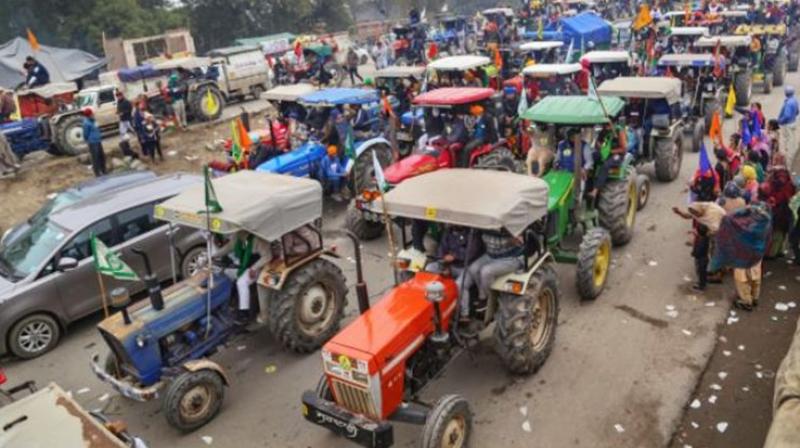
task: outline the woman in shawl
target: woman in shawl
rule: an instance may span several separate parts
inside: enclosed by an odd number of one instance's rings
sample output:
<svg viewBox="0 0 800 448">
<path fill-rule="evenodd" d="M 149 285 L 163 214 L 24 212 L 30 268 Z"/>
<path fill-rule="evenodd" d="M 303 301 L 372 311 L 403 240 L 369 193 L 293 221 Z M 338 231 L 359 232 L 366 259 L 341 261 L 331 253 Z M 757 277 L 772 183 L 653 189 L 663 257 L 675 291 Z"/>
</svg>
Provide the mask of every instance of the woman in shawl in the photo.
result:
<svg viewBox="0 0 800 448">
<path fill-rule="evenodd" d="M 791 175 L 782 162 L 780 158 L 776 157 L 778 164 L 771 167 L 767 179 L 761 186 L 760 192 L 762 199 L 768 204 L 772 218 L 772 233 L 765 257 L 769 259 L 779 257 L 783 254 L 783 249 L 786 237 L 793 225 L 793 216 L 789 203 L 796 192 Z"/>
</svg>

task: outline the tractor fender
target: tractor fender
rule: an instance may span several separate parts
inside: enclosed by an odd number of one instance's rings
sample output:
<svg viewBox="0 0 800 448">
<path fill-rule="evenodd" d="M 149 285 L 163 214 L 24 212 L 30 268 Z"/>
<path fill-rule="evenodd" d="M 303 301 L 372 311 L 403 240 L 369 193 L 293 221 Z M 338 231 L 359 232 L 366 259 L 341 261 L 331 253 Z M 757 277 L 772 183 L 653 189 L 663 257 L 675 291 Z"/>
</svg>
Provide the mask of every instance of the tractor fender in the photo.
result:
<svg viewBox="0 0 800 448">
<path fill-rule="evenodd" d="M 309 252 L 305 257 L 294 262 L 288 266 L 283 266 L 278 272 L 274 272 L 275 269 L 270 270 L 269 266 L 265 266 L 259 274 L 257 282 L 262 287 L 277 291 L 280 291 L 288 278 L 292 273 L 300 267 L 318 258 L 321 256 L 324 250 L 320 249 Z"/>
<path fill-rule="evenodd" d="M 526 292 L 530 283 L 531 278 L 535 272 L 539 270 L 542 265 L 547 262 L 554 262 L 555 260 L 554 256 L 548 251 L 547 251 L 532 264 L 528 264 L 528 271 L 519 271 L 501 276 L 496 279 L 491 286 L 491 289 L 496 292 L 510 293 L 517 295 L 524 295 Z M 517 282 L 522 284 L 522 289 L 517 292 L 509 289 L 506 285 L 510 282 Z"/>
<path fill-rule="evenodd" d="M 372 147 L 376 145 L 385 145 L 391 148 L 391 143 L 386 139 L 382 137 L 376 137 L 369 140 L 362 142 L 355 150 L 355 156 L 353 162 L 357 159 L 366 151 Z M 355 163 L 349 163 L 347 174 L 349 175 Z"/>
<path fill-rule="evenodd" d="M 230 381 L 225 369 L 215 362 L 204 358 L 203 359 L 191 360 L 183 363 L 182 367 L 190 372 L 196 372 L 207 369 L 218 373 L 222 379 L 225 386 L 230 386 Z"/>
</svg>

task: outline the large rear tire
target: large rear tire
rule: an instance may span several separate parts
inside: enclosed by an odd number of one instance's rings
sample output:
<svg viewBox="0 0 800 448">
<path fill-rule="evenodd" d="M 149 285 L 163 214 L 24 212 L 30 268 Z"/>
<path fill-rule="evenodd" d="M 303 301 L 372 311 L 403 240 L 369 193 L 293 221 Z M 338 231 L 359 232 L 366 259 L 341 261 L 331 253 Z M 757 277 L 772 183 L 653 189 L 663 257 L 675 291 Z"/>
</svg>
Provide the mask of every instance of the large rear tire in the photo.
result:
<svg viewBox="0 0 800 448">
<path fill-rule="evenodd" d="M 382 143 L 377 143 L 364 150 L 355 160 L 352 170 L 353 188 L 354 195 L 359 195 L 364 191 L 368 189 L 377 189 L 373 159 L 373 153 L 374 153 L 380 165 L 384 169 L 392 163 L 393 159 L 392 150 L 390 146 Z"/>
<path fill-rule="evenodd" d="M 318 258 L 295 270 L 285 282 L 281 290 L 274 292 L 270 300 L 269 326 L 272 333 L 286 349 L 299 353 L 308 353 L 318 348 L 338 331 L 345 307 L 347 290 L 346 279 L 338 266 L 323 258 Z"/>
<path fill-rule="evenodd" d="M 55 138 L 55 143 L 58 153 L 69 156 L 76 156 L 88 151 L 88 144 L 85 142 L 83 134 L 83 117 L 75 115 L 63 119 L 54 125 L 53 133 Z"/>
<path fill-rule="evenodd" d="M 692 152 L 699 152 L 705 136 L 705 126 L 702 120 L 698 119 L 695 123 L 692 130 Z"/>
<path fill-rule="evenodd" d="M 576 284 L 579 295 L 583 300 L 594 300 L 600 295 L 606 286 L 611 257 L 611 236 L 604 228 L 592 228 L 583 237 L 579 249 L 576 270 Z"/>
<path fill-rule="evenodd" d="M 736 95 L 736 105 L 740 107 L 746 107 L 749 105 L 752 87 L 752 78 L 749 68 L 748 70 L 742 71 L 736 74 L 734 80 L 734 87 Z"/>
<path fill-rule="evenodd" d="M 216 120 L 221 116 L 225 106 L 225 101 L 224 97 L 217 87 L 210 85 L 203 85 L 192 95 L 191 108 L 192 116 L 199 121 L 212 121 Z"/>
<path fill-rule="evenodd" d="M 218 413 L 224 399 L 224 382 L 219 373 L 209 369 L 204 369 L 195 372 L 187 371 L 181 374 L 173 381 L 169 385 L 162 403 L 162 411 L 170 425 L 184 432 L 190 432 L 204 425 L 213 419 Z"/>
<path fill-rule="evenodd" d="M 546 361 L 554 345 L 559 309 L 559 292 L 557 276 L 551 264 L 544 264 L 532 275 L 526 293 L 522 295 L 507 293 L 499 293 L 497 300 L 496 326 L 494 332 L 496 351 L 511 373 L 528 375 L 535 373 Z"/>
<path fill-rule="evenodd" d="M 785 78 L 787 70 L 787 58 L 785 54 L 782 54 L 777 57 L 773 71 L 773 85 L 777 87 L 783 86 L 785 82 Z"/>
<path fill-rule="evenodd" d="M 679 175 L 682 162 L 683 151 L 682 134 L 681 130 L 676 130 L 675 135 L 669 139 L 658 139 L 654 142 L 655 146 L 655 169 L 657 179 L 662 182 L 671 182 Z"/>
<path fill-rule="evenodd" d="M 795 51 L 789 53 L 787 64 L 787 68 L 789 72 L 797 72 L 800 65 L 800 52 L 799 54 L 796 49 Z"/>
<path fill-rule="evenodd" d="M 773 87 L 774 83 L 774 77 L 773 73 L 767 73 L 764 75 L 763 84 L 763 94 L 768 95 L 772 92 Z"/>
<path fill-rule="evenodd" d="M 517 160 L 513 153 L 510 149 L 503 147 L 499 147 L 486 154 L 478 158 L 475 164 L 476 168 L 511 172 L 521 174 L 525 171 L 524 165 L 521 161 Z"/>
<path fill-rule="evenodd" d="M 364 213 L 352 205 L 348 207 L 345 224 L 346 228 L 355 234 L 360 240 L 365 241 L 373 240 L 378 238 L 383 234 L 385 226 L 380 222 L 371 221 L 364 218 Z"/>
<path fill-rule="evenodd" d="M 420 448 L 467 448 L 472 428 L 472 414 L 467 401 L 463 397 L 456 395 L 445 395 L 439 399 L 428 413 L 420 442 Z"/>
<path fill-rule="evenodd" d="M 600 225 L 609 231 L 614 245 L 619 246 L 627 244 L 633 238 L 636 213 L 638 204 L 636 183 L 635 179 L 636 175 L 635 171 L 631 169 L 625 179 L 609 181 L 599 193 L 597 207 L 599 214 Z"/>
</svg>

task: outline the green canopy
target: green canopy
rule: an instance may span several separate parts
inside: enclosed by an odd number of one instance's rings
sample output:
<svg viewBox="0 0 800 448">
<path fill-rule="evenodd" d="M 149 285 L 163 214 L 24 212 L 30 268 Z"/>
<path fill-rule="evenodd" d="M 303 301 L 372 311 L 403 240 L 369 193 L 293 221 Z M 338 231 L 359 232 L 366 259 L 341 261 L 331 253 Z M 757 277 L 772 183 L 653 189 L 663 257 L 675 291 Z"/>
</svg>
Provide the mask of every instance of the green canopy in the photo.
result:
<svg viewBox="0 0 800 448">
<path fill-rule="evenodd" d="M 585 96 L 548 96 L 523 113 L 520 118 L 536 122 L 569 125 L 590 125 L 607 123 L 607 119 L 599 100 Z M 602 97 L 602 102 L 608 116 L 613 118 L 620 112 L 624 105 L 624 101 L 617 97 Z"/>
</svg>

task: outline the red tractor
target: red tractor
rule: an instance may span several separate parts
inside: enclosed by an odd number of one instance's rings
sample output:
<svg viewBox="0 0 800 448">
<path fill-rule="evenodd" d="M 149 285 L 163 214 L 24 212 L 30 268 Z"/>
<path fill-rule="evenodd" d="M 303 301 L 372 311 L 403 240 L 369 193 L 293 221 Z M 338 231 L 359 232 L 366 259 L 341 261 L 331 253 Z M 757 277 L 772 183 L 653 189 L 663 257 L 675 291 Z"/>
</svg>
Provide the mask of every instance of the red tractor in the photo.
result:
<svg viewBox="0 0 800 448">
<path fill-rule="evenodd" d="M 383 204 L 376 207 L 385 210 L 386 219 L 427 223 L 446 231 L 468 232 L 470 242 L 481 233 L 497 234 L 503 232 L 522 241 L 524 249 L 518 259 L 519 269 L 494 279 L 487 300 L 481 301 L 474 286 L 459 292 L 456 270 L 466 268 L 470 260 L 457 263 L 449 258 L 413 260 L 415 249 L 402 249 L 396 257 L 397 278 L 405 278 L 370 308 L 357 254 L 358 297 L 361 315 L 324 345 L 322 352 L 324 373 L 315 391 L 303 393 L 303 414 L 307 420 L 368 448 L 390 447 L 394 441 L 392 421 L 423 425 L 421 448 L 445 447 L 460 448 L 467 446 L 472 426 L 472 413 L 466 400 L 458 395 L 445 395 L 431 405 L 422 401 L 420 393 L 464 347 L 477 344 L 479 333 L 493 325 L 496 351 L 509 371 L 515 374 L 533 374 L 544 364 L 554 345 L 560 295 L 552 255 L 546 247 L 548 187 L 544 180 L 519 174 L 489 170 L 450 169 L 438 171 L 409 179 L 384 195 Z M 409 246 L 403 231 L 403 248 Z"/>
<path fill-rule="evenodd" d="M 484 144 L 470 152 L 467 163 L 460 163 L 467 140 L 449 138 L 453 133 L 457 121 L 468 122 L 466 127 L 473 125 L 469 112 L 472 106 L 479 105 L 484 108 L 486 117 L 492 121 L 494 130 L 498 128 L 497 112 L 500 108 L 496 104 L 496 92 L 489 88 L 453 87 L 433 90 L 417 96 L 413 101 L 414 105 L 424 109 L 425 132 L 419 140 L 416 150 L 408 156 L 384 168 L 384 177 L 390 188 L 407 179 L 433 171 L 455 167 L 493 169 L 517 172 L 523 172 L 523 166 L 504 138 L 488 139 L 495 142 Z M 380 195 L 375 184 L 363 191 L 357 191 L 354 203 L 348 211 L 346 227 L 363 240 L 375 239 L 381 235 L 384 227 L 379 216 L 369 210 L 369 205 Z"/>
</svg>

